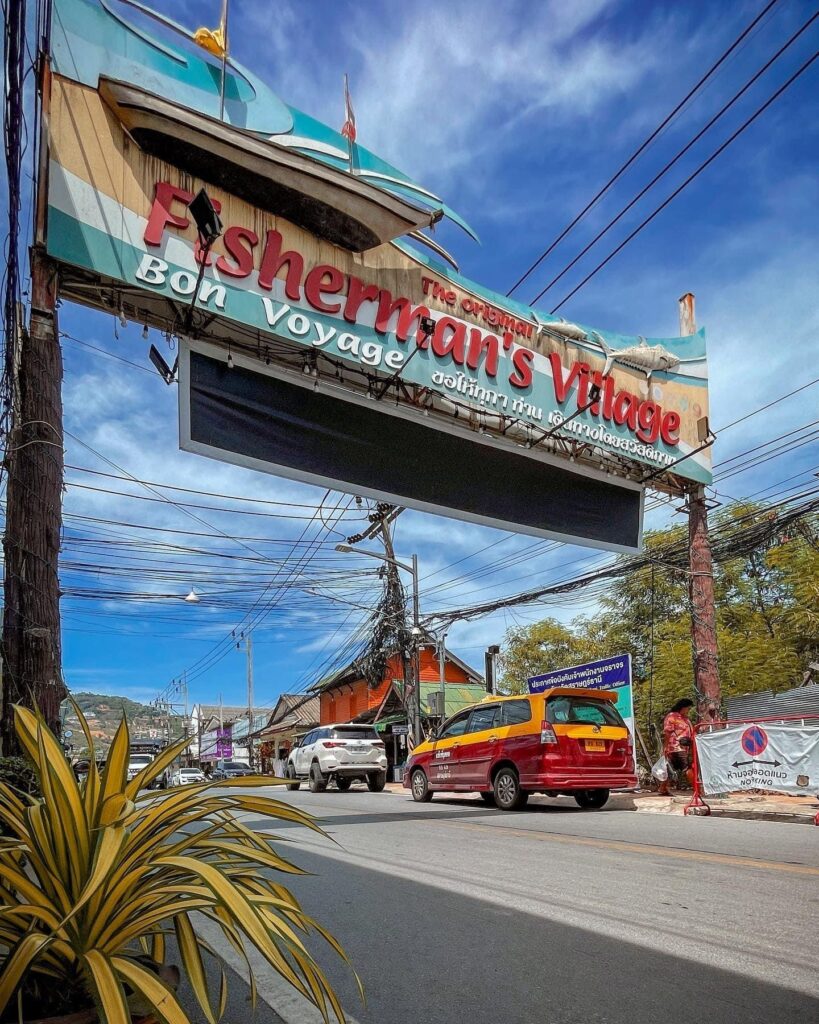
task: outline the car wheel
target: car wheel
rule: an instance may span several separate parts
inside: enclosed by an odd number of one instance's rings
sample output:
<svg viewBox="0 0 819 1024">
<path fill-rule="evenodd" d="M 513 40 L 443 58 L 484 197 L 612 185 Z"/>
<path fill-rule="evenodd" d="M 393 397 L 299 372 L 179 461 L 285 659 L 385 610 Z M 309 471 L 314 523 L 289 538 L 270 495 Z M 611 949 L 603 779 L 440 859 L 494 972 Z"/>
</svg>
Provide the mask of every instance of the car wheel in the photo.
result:
<svg viewBox="0 0 819 1024">
<path fill-rule="evenodd" d="M 327 782 L 323 775 L 317 762 L 315 762 L 310 766 L 309 779 L 309 788 L 311 792 L 316 793 L 326 791 Z"/>
<path fill-rule="evenodd" d="M 346 777 L 337 777 L 336 782 L 337 787 L 339 791 L 343 792 L 347 792 L 350 788 L 352 784 L 353 779 Z"/>
<path fill-rule="evenodd" d="M 529 794 L 521 790 L 518 776 L 514 769 L 509 767 L 503 767 L 497 774 L 494 781 L 494 801 L 499 810 L 509 811 L 516 810 L 523 807 L 527 803 Z"/>
<path fill-rule="evenodd" d="M 574 799 L 581 808 L 586 809 L 601 809 L 607 802 L 611 793 L 609 789 L 591 789 L 587 790 L 581 790 L 574 793 Z"/>
<path fill-rule="evenodd" d="M 367 777 L 367 787 L 372 792 L 381 792 L 384 790 L 386 783 L 386 772 L 379 772 L 377 773 L 369 774 Z"/>
<path fill-rule="evenodd" d="M 479 794 L 481 799 L 485 804 L 494 806 L 495 800 L 494 796 L 494 792 L 490 791 L 486 792 L 482 791 Z"/>
<path fill-rule="evenodd" d="M 418 769 L 413 772 L 411 779 L 411 790 L 413 798 L 416 802 L 427 802 L 431 801 L 433 794 L 429 787 L 429 783 L 425 773 L 422 769 Z"/>
<path fill-rule="evenodd" d="M 292 764 L 288 764 L 285 773 L 285 778 L 288 780 L 293 780 L 287 782 L 286 787 L 288 791 L 298 791 L 300 787 L 300 783 L 297 778 L 294 766 Z"/>
</svg>

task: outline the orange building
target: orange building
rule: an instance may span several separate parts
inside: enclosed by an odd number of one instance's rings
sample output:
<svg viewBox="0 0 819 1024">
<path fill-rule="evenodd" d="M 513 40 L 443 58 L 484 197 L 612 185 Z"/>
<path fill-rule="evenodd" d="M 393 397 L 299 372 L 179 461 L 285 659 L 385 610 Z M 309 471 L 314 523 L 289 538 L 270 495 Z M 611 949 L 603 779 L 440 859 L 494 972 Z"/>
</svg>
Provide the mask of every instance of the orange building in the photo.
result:
<svg viewBox="0 0 819 1024">
<path fill-rule="evenodd" d="M 401 657 L 397 655 L 389 659 L 382 683 L 373 687 L 363 678 L 357 665 L 353 663 L 316 684 L 313 688 L 320 696 L 320 725 L 351 722 L 372 723 L 384 739 L 390 766 L 401 764 L 406 756 L 406 736 L 409 726 L 403 700 L 403 669 Z M 451 652 L 447 650 L 445 660 L 445 718 L 465 707 L 480 700 L 486 695 L 483 677 Z M 429 723 L 441 721 L 440 696 L 441 690 L 439 661 L 437 646 L 424 644 L 420 649 L 421 704 L 422 721 Z"/>
</svg>

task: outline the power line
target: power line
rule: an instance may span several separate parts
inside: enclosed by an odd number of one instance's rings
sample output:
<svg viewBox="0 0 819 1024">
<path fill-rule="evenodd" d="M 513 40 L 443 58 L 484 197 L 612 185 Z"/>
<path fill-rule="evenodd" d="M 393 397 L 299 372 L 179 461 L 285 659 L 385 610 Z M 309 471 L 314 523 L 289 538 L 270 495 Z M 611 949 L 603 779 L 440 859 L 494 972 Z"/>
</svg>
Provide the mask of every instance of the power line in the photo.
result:
<svg viewBox="0 0 819 1024">
<path fill-rule="evenodd" d="M 591 271 L 568 293 L 561 299 L 551 312 L 555 313 L 618 254 L 663 210 L 693 181 L 734 141 L 792 85 L 812 65 L 819 55 L 818 50 L 806 61 L 733 133 L 648 216 L 603 260 Z"/>
<path fill-rule="evenodd" d="M 718 428 L 718 433 L 722 433 L 736 425 L 746 420 L 803 391 L 819 382 L 819 378 L 815 378 L 807 383 L 757 408 L 726 425 Z"/>
<path fill-rule="evenodd" d="M 591 240 L 531 301 L 529 305 L 534 305 L 586 255 L 622 218 L 713 126 L 810 26 L 819 16 L 817 10 L 774 54 L 733 96 L 660 170 Z"/>
<path fill-rule="evenodd" d="M 117 354 L 90 344 L 70 335 L 65 332 L 61 331 L 59 337 L 69 340 L 81 346 L 94 352 L 123 363 L 133 368 L 135 368 L 150 374 L 154 377 L 158 377 L 157 371 L 152 368 L 125 358 Z"/>
<path fill-rule="evenodd" d="M 530 275 L 634 162 L 675 117 L 748 35 L 776 4 L 779 0 L 770 0 L 763 9 L 750 23 L 710 68 L 689 91 L 686 95 L 632 154 L 628 159 L 530 266 L 525 272 L 512 286 L 506 294 L 510 296 Z"/>
<path fill-rule="evenodd" d="M 318 506 L 302 505 L 279 502 L 263 502 L 272 505 L 299 508 L 313 508 L 313 515 L 297 515 L 245 509 L 235 509 L 173 500 L 156 491 L 157 496 L 142 495 L 68 481 L 65 486 L 70 489 L 76 489 L 147 502 L 169 503 L 181 510 L 190 508 L 229 514 L 291 520 L 313 519 Z M 145 487 L 164 487 L 189 493 L 206 494 L 207 492 L 194 491 L 184 488 L 172 488 L 168 485 L 151 485 L 146 482 Z M 232 500 L 254 502 L 261 502 L 261 499 L 243 498 L 228 496 Z M 351 522 L 358 521 L 361 517 L 346 521 Z"/>
<path fill-rule="evenodd" d="M 231 536 L 172 499 L 158 491 L 106 457 L 80 438 L 66 429 L 65 434 L 73 439 L 106 464 L 122 473 L 126 474 L 133 482 L 141 486 L 163 502 L 167 503 L 195 521 L 220 535 L 224 538 L 245 548 L 260 557 L 264 557 L 261 553 L 248 545 L 243 541 Z"/>
<path fill-rule="evenodd" d="M 474 618 L 505 608 L 534 603 L 545 596 L 575 590 L 594 582 L 622 577 L 661 559 L 663 564 L 671 564 L 672 568 L 684 570 L 687 562 L 688 544 L 687 537 L 681 544 L 670 544 L 644 555 L 629 559 L 620 559 L 606 567 L 586 575 L 479 605 L 425 615 L 425 622 L 439 620 L 450 625 L 455 621 Z M 808 499 L 802 505 L 774 516 L 770 515 L 775 506 L 754 510 L 722 524 L 712 535 L 712 550 L 715 563 L 738 556 L 748 550 L 753 550 L 786 526 L 819 510 L 819 499 L 815 498 L 816 487 L 807 493 Z M 743 532 L 738 529 L 738 524 L 750 518 L 756 520 Z M 778 504 L 782 506 L 806 495 L 799 495 Z"/>
</svg>

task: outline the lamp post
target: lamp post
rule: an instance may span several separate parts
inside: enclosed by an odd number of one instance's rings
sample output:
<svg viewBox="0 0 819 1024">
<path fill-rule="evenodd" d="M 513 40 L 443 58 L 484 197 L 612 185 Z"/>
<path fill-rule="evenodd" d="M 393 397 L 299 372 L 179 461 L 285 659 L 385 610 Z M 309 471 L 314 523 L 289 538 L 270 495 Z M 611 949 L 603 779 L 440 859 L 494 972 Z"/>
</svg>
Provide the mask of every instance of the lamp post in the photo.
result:
<svg viewBox="0 0 819 1024">
<path fill-rule="evenodd" d="M 423 741 L 421 726 L 421 701 L 418 644 L 421 635 L 420 622 L 418 575 L 418 562 L 416 553 L 412 555 L 410 566 L 386 555 L 345 544 L 336 544 L 336 550 L 345 553 L 355 553 L 371 557 L 392 565 L 409 573 L 412 580 L 412 654 L 414 695 L 412 711 L 412 726 L 413 744 L 417 745 Z"/>
<path fill-rule="evenodd" d="M 244 645 L 247 658 L 247 711 L 248 727 L 247 742 L 249 761 L 251 770 L 254 766 L 254 757 L 252 733 L 254 718 L 253 714 L 254 696 L 253 671 L 252 633 L 246 634 L 242 633 L 239 641 L 236 645 L 237 649 Z"/>
</svg>

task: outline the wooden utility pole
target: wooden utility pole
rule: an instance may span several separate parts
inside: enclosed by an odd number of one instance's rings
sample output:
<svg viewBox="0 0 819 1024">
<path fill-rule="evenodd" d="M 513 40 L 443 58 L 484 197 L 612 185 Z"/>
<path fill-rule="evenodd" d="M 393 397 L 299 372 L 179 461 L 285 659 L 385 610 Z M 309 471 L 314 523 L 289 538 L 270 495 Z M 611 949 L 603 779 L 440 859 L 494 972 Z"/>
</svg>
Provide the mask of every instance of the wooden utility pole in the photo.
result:
<svg viewBox="0 0 819 1024">
<path fill-rule="evenodd" d="M 691 615 L 693 669 L 698 718 L 702 721 L 718 717 L 721 705 L 721 690 L 718 670 L 716 620 L 712 558 L 708 528 L 707 507 L 704 485 L 695 484 L 688 494 L 689 534 L 689 587 Z M 683 337 L 696 333 L 694 295 L 688 292 L 679 301 L 680 332 Z"/>
<path fill-rule="evenodd" d="M 12 706 L 15 702 L 40 709 L 51 729 L 60 734 L 60 705 L 67 692 L 62 679 L 58 565 L 62 521 L 61 510 L 64 465 L 61 386 L 62 360 L 56 321 L 58 270 L 41 245 L 34 245 L 31 255 L 31 319 L 28 333 L 21 332 L 20 351 L 15 353 L 10 427 L 5 458 L 7 478 L 6 525 L 3 541 L 5 563 L 2 650 L 2 714 L 0 718 L 0 740 L 3 754 L 17 752 Z"/>
</svg>

